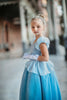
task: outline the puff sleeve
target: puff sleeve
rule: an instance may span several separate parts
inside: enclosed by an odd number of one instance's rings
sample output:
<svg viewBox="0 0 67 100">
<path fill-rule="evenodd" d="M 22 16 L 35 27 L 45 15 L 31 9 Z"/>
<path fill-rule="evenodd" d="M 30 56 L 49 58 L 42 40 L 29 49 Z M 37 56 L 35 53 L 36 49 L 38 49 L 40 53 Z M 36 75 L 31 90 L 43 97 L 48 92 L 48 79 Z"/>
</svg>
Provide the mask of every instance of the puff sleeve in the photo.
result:
<svg viewBox="0 0 67 100">
<path fill-rule="evenodd" d="M 36 49 L 40 50 L 39 46 L 41 43 L 45 43 L 47 45 L 47 49 L 48 47 L 49 49 L 50 41 L 47 37 L 40 37 L 37 42 L 35 46 Z"/>
</svg>

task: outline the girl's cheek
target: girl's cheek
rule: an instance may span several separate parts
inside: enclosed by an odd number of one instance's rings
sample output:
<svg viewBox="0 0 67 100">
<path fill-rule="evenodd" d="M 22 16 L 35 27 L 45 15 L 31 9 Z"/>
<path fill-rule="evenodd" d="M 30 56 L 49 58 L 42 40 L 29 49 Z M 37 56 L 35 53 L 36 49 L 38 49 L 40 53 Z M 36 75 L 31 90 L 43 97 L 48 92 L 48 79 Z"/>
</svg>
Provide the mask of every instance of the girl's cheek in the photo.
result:
<svg viewBox="0 0 67 100">
<path fill-rule="evenodd" d="M 34 30 L 31 31 L 34 33 Z"/>
<path fill-rule="evenodd" d="M 33 34 L 34 32 L 34 30 L 32 29 Z"/>
<path fill-rule="evenodd" d="M 43 31 L 43 29 L 40 29 L 40 31 Z"/>
<path fill-rule="evenodd" d="M 32 31 L 34 30 L 32 29 L 31 29 Z"/>
<path fill-rule="evenodd" d="M 38 30 L 41 31 L 41 29 Z"/>
</svg>

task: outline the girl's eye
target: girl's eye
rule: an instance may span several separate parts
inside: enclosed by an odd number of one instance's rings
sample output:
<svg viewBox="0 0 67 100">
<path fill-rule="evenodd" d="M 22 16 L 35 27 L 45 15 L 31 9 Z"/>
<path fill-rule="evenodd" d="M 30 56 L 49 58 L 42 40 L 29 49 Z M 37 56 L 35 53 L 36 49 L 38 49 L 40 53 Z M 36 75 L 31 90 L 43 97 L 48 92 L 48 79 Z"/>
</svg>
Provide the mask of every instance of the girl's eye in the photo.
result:
<svg viewBox="0 0 67 100">
<path fill-rule="evenodd" d="M 32 28 L 34 28 L 33 26 Z"/>
<path fill-rule="evenodd" d="M 37 28 L 40 28 L 40 26 L 37 26 Z"/>
</svg>

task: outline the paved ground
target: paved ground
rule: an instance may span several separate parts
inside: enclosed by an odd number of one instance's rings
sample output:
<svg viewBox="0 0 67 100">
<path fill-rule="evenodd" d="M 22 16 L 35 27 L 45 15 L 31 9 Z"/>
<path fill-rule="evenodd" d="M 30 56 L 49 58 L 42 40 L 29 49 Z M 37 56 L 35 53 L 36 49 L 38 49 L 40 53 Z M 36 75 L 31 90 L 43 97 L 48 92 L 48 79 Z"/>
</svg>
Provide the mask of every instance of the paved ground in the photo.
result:
<svg viewBox="0 0 67 100">
<path fill-rule="evenodd" d="M 19 58 L 17 59 L 10 59 L 0 60 L 0 100 L 19 100 L 19 92 L 20 84 L 24 68 L 25 60 L 21 59 L 23 58 Z M 62 56 L 50 56 L 50 60 L 55 64 L 55 69 L 58 79 L 60 86 L 62 98 L 62 100 L 67 100 L 67 64 L 64 60 L 64 57 Z"/>
</svg>

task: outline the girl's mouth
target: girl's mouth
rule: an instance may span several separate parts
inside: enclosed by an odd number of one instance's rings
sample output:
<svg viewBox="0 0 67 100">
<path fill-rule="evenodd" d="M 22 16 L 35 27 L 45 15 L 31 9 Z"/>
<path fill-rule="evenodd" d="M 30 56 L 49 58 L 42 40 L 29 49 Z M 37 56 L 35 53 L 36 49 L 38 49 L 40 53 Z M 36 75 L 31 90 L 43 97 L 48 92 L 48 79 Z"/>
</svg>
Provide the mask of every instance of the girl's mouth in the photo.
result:
<svg viewBox="0 0 67 100">
<path fill-rule="evenodd" d="M 37 33 L 39 32 L 35 32 L 33 33 Z"/>
</svg>

